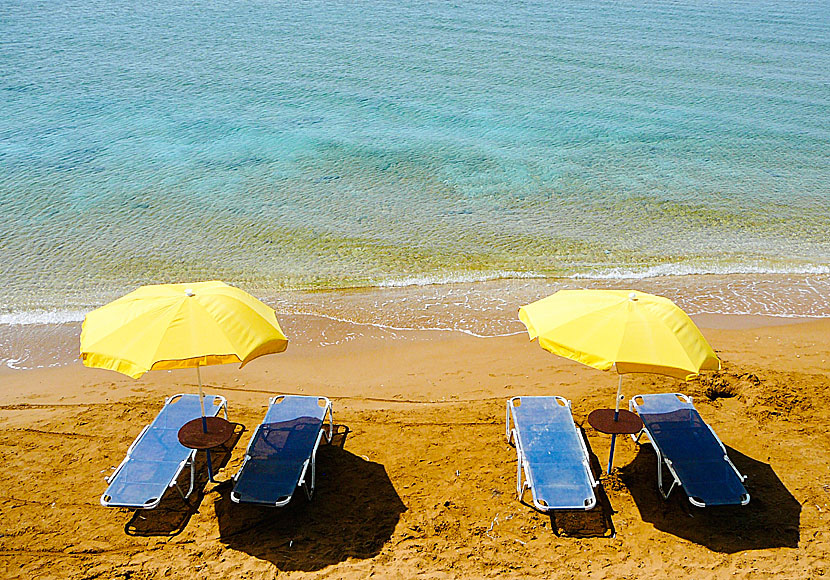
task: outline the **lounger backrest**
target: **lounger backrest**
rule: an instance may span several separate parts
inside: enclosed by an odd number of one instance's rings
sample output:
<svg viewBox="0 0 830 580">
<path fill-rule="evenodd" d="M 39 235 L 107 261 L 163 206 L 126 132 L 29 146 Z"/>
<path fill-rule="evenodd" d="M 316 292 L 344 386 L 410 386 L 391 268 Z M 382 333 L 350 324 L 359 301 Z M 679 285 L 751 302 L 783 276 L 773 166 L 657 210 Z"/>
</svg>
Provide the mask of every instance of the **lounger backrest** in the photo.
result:
<svg viewBox="0 0 830 580">
<path fill-rule="evenodd" d="M 270 423 L 293 420 L 299 417 L 318 417 L 322 423 L 326 412 L 325 401 L 319 397 L 309 396 L 295 396 L 288 396 L 276 397 L 270 405 L 262 423 Z"/>
<path fill-rule="evenodd" d="M 720 457 L 726 452 L 696 410 L 692 409 L 681 409 L 666 413 L 641 413 L 640 416 L 651 435 L 655 438 L 663 453 L 670 459 L 674 461 L 683 458 Z"/>
<path fill-rule="evenodd" d="M 632 405 L 639 415 L 646 414 L 667 413 L 684 409 L 693 409 L 695 408 L 690 398 L 680 394 L 674 393 L 661 393 L 659 394 L 638 395 L 632 398 Z"/>
<path fill-rule="evenodd" d="M 179 429 L 184 423 L 201 416 L 201 406 L 198 395 L 192 394 L 174 395 L 168 399 L 159 413 L 150 425 L 150 429 Z M 221 398 L 213 395 L 204 395 L 205 412 L 207 416 L 216 416 L 220 411 L 221 407 L 215 403 L 221 402 Z"/>
<path fill-rule="evenodd" d="M 173 460 L 184 460 L 191 451 L 180 444 L 178 440 L 178 431 L 185 423 L 201 416 L 201 406 L 198 395 L 186 394 L 170 398 L 148 428 L 144 435 L 130 451 L 130 455 L 137 459 L 144 458 L 155 460 L 162 455 L 166 456 Z M 214 405 L 214 401 L 220 401 L 218 397 L 209 395 L 204 397 L 205 403 L 205 412 L 207 416 L 216 416 L 220 411 L 220 406 Z"/>
</svg>

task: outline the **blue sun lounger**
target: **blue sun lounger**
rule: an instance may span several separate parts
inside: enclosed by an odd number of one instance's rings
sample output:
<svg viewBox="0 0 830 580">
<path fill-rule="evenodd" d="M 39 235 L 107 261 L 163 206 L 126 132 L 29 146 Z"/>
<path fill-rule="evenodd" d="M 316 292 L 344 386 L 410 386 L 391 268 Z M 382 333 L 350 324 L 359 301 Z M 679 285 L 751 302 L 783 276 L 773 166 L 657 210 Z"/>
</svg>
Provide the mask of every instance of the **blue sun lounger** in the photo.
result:
<svg viewBox="0 0 830 580">
<path fill-rule="evenodd" d="M 137 509 L 150 509 L 155 508 L 168 488 L 175 486 L 185 500 L 194 489 L 194 474 L 191 469 L 190 487 L 187 493 L 183 492 L 178 484 L 179 475 L 187 465 L 192 465 L 196 452 L 181 445 L 178 440 L 178 431 L 188 421 L 201 417 L 201 405 L 197 394 L 178 394 L 166 399 L 163 407 L 152 423 L 146 426 L 130 446 L 123 461 L 107 479 L 109 486 L 99 500 L 104 507 L 121 507 Z M 217 416 L 222 409 L 227 419 L 227 405 L 224 397 L 204 395 L 205 412 L 209 416 Z"/>
<path fill-rule="evenodd" d="M 561 509 L 591 509 L 597 504 L 594 489 L 598 484 L 592 473 L 586 444 L 573 419 L 569 401 L 560 396 L 528 396 L 510 398 L 507 403 L 506 432 L 508 441 L 515 444 L 517 455 L 517 493 L 521 502 L 527 489 L 531 491 L 534 506 L 541 511 Z"/>
<path fill-rule="evenodd" d="M 234 486 L 230 498 L 237 503 L 251 503 L 279 507 L 287 505 L 291 500 L 296 489 L 303 486 L 310 501 L 313 494 L 316 480 L 316 453 L 323 435 L 330 441 L 333 433 L 333 415 L 331 402 L 326 397 L 290 395 L 271 397 L 267 414 L 253 435 L 246 450 L 242 466 L 234 477 Z M 329 418 L 327 430 L 324 423 L 327 414 Z M 308 472 L 310 467 L 310 481 Z"/>
<path fill-rule="evenodd" d="M 641 435 L 646 434 L 657 455 L 658 488 L 665 500 L 676 487 L 682 487 L 692 505 L 699 507 L 722 505 L 746 505 L 751 498 L 742 484 L 745 479 L 728 457 L 725 447 L 709 425 L 705 423 L 693 405 L 691 398 L 680 393 L 637 395 L 631 399 L 629 405 L 631 410 L 637 412 L 644 424 L 643 429 L 633 438 L 639 443 Z M 667 492 L 663 487 L 663 463 L 667 468 L 673 479 Z"/>
</svg>

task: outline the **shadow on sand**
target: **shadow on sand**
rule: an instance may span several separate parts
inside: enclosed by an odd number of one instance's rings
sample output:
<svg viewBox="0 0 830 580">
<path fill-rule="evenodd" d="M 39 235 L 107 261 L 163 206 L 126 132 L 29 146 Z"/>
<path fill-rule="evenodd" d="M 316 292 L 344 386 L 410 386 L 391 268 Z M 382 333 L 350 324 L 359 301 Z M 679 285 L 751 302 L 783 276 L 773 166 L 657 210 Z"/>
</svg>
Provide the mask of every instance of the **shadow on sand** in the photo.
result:
<svg viewBox="0 0 830 580">
<path fill-rule="evenodd" d="M 273 563 L 279 570 L 312 572 L 351 558 L 370 558 L 376 556 L 391 537 L 405 507 L 393 486 L 383 466 L 345 451 L 344 446 L 348 430 L 345 426 L 335 425 L 336 431 L 331 444 L 321 444 L 317 454 L 317 477 L 314 498 L 309 502 L 304 492 L 297 491 L 288 506 L 279 508 L 233 503 L 229 497 L 233 485 L 220 486 L 221 497 L 215 504 L 220 533 L 220 541 L 229 547 Z"/>
<path fill-rule="evenodd" d="M 204 497 L 204 491 L 208 482 L 206 455 L 203 451 L 196 454 L 195 466 L 196 476 L 192 494 L 185 500 L 176 487 L 169 488 L 156 508 L 149 510 L 136 510 L 125 526 L 125 533 L 134 536 L 176 536 L 184 530 L 193 514 L 197 513 Z M 232 437 L 224 446 L 211 450 L 212 466 L 215 474 L 229 462 L 232 451 L 246 429 L 242 424 L 234 424 L 235 429 Z M 186 492 L 190 484 L 191 469 L 187 467 L 180 476 L 178 482 L 181 489 Z"/>
<path fill-rule="evenodd" d="M 634 461 L 621 469 L 621 478 L 630 492 L 644 521 L 652 523 L 657 529 L 705 546 L 714 551 L 725 553 L 780 547 L 798 547 L 801 505 L 782 483 L 769 464 L 757 461 L 727 446 L 728 455 L 736 466 L 747 478 L 744 484 L 751 497 L 749 505 L 702 508 L 692 507 L 682 490 L 675 489 L 668 500 L 664 500 L 657 489 L 657 458 L 650 445 L 640 447 Z"/>
</svg>

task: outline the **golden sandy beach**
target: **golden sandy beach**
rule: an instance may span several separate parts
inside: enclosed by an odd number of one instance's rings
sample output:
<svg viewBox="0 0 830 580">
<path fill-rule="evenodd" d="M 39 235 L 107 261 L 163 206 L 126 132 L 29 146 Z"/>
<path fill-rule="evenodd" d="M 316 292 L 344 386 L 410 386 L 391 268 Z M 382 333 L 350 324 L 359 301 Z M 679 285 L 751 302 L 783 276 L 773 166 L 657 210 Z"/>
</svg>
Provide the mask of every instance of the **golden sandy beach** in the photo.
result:
<svg viewBox="0 0 830 580">
<path fill-rule="evenodd" d="M 549 354 L 522 335 L 478 339 L 457 333 L 400 332 L 397 341 L 369 335 L 331 346 L 293 345 L 283 354 L 260 358 L 241 370 L 232 365 L 203 369 L 206 391 L 227 397 L 231 420 L 245 426 L 231 452 L 220 455 L 219 484 L 208 483 L 202 463 L 200 489 L 187 507 L 173 490 L 156 510 L 135 513 L 99 506 L 105 476 L 121 461 L 129 444 L 159 410 L 166 395 L 196 391 L 194 372 L 152 372 L 137 380 L 79 365 L 0 373 L 0 479 L 0 575 L 4 578 L 384 578 L 798 578 L 821 578 L 830 575 L 830 379 L 830 320 L 795 323 L 744 317 L 696 317 L 696 321 L 724 364 L 722 371 L 686 384 L 653 375 L 627 375 L 623 383 L 625 394 L 679 391 L 692 396 L 699 411 L 728 447 L 753 499 L 747 507 L 701 510 L 690 507 L 681 492 L 664 501 L 656 490 L 655 455 L 647 445 L 639 449 L 627 438 L 618 442 L 613 475 L 601 477 L 600 506 L 592 511 L 544 515 L 516 501 L 516 451 L 505 441 L 505 399 L 517 395 L 559 394 L 572 400 L 575 421 L 585 430 L 598 474 L 607 461 L 610 438 L 593 430 L 584 419 L 592 409 L 611 406 L 617 378 Z M 229 481 L 239 466 L 252 431 L 262 419 L 268 396 L 281 393 L 326 395 L 333 401 L 337 435 L 318 454 L 317 493 L 309 504 L 301 493 L 289 507 L 280 510 L 231 504 Z M 330 322 L 308 318 L 323 330 Z M 715 392 L 734 396 L 709 398 Z"/>
</svg>

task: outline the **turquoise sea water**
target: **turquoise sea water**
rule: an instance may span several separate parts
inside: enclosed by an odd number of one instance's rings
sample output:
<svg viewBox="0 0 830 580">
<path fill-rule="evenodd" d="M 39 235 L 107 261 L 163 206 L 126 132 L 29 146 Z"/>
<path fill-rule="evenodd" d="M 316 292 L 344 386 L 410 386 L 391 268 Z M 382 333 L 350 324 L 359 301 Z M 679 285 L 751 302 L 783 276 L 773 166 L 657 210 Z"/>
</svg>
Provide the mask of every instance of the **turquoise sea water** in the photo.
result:
<svg viewBox="0 0 830 580">
<path fill-rule="evenodd" d="M 331 1 L 152 2 L 3 0 L 0 7 L 0 313 L 6 322 L 23 320 L 30 312 L 80 312 L 144 283 L 219 278 L 270 297 L 299 290 L 494 279 L 610 279 L 698 273 L 796 275 L 807 288 L 830 272 L 830 2 L 778 1 L 453 2 Z"/>
</svg>

